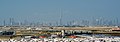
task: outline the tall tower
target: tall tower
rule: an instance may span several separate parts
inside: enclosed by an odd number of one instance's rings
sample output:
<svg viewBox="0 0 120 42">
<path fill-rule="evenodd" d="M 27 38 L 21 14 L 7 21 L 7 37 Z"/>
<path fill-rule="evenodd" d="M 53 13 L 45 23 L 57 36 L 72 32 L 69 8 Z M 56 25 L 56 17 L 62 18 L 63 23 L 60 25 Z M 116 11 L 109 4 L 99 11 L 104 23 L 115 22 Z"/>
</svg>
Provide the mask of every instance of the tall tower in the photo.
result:
<svg viewBox="0 0 120 42">
<path fill-rule="evenodd" d="M 95 25 L 96 22 L 94 17 L 92 17 L 92 26 L 96 26 Z"/>
<path fill-rule="evenodd" d="M 119 25 L 118 18 L 116 18 L 116 26 L 118 26 Z"/>
<path fill-rule="evenodd" d="M 60 8 L 60 21 L 59 19 L 60 23 L 60 27 L 62 24 L 62 12 Z"/>
<path fill-rule="evenodd" d="M 8 19 L 10 20 L 10 26 L 13 25 L 12 20 L 12 18 Z"/>
<path fill-rule="evenodd" d="M 10 24 L 8 25 L 12 25 L 10 26 L 14 25 L 14 18 L 10 18 Z"/>
<path fill-rule="evenodd" d="M 5 27 L 6 25 L 6 21 L 4 19 L 3 24 Z"/>
</svg>

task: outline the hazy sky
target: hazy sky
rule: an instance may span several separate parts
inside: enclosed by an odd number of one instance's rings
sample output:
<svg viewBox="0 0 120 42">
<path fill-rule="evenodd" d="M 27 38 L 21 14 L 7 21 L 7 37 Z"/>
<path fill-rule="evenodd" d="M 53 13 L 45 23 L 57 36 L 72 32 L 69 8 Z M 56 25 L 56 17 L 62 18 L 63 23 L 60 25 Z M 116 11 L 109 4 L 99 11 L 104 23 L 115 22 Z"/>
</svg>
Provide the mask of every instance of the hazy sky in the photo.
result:
<svg viewBox="0 0 120 42">
<path fill-rule="evenodd" d="M 17 22 L 18 21 L 21 21 L 27 19 L 29 21 L 41 21 L 41 22 L 45 21 L 50 22 L 59 21 L 60 15 L 61 13 L 62 15 L 62 19 L 63 23 L 65 21 L 77 20 L 84 19 L 91 19 L 92 17 L 97 18 L 103 17 L 107 19 L 111 19 L 118 18 L 119 20 L 120 16 L 120 0 L 0 0 L 0 22 L 4 20 L 5 18 L 5 20 L 9 20 L 9 18 L 15 18 Z"/>
</svg>

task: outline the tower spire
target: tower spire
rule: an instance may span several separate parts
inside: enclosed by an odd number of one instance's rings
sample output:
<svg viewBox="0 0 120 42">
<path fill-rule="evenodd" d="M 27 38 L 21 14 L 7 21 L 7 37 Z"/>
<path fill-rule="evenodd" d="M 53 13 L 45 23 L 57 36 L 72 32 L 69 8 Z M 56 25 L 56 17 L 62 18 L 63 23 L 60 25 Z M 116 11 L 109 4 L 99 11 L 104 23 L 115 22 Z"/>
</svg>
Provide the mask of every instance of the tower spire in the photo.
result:
<svg viewBox="0 0 120 42">
<path fill-rule="evenodd" d="M 62 24 L 62 10 L 60 8 L 60 27 Z"/>
</svg>

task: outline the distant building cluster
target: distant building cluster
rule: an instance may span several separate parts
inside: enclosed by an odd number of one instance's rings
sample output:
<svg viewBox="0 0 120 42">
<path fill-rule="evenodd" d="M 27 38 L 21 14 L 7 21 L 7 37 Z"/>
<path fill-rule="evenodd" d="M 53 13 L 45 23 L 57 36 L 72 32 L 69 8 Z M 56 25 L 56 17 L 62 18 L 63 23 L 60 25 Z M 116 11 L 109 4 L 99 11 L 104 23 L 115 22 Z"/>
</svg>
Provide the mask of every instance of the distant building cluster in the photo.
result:
<svg viewBox="0 0 120 42">
<path fill-rule="evenodd" d="M 119 26 L 120 25 L 120 21 L 119 23 L 118 19 L 110 20 L 112 19 L 101 19 L 103 18 L 89 20 L 84 20 L 76 21 L 78 20 L 69 21 L 66 23 L 61 23 L 63 22 L 61 18 L 60 21 L 57 21 L 53 23 L 43 22 L 30 22 L 26 20 L 22 21 L 15 21 L 15 19 L 14 18 L 10 18 L 8 21 L 4 20 L 3 21 L 1 25 L 2 26 Z"/>
</svg>

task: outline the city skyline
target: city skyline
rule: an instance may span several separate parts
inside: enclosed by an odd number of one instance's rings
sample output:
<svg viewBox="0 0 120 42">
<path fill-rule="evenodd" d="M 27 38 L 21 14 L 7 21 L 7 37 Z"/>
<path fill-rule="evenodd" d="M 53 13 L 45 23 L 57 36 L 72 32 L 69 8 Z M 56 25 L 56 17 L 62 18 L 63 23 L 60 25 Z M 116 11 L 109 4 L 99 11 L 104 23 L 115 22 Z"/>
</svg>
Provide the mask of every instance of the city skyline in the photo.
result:
<svg viewBox="0 0 120 42">
<path fill-rule="evenodd" d="M 118 0 L 34 0 L 36 1 L 30 0 L 0 0 L 0 24 L 3 24 L 3 21 L 6 20 L 6 22 L 10 23 L 9 22 L 9 18 L 14 18 L 16 22 L 24 22 L 26 20 L 29 22 L 42 22 L 40 23 L 45 22 L 60 22 L 60 19 L 62 23 L 65 23 L 71 21 L 77 21 L 86 20 L 90 21 L 94 19 L 92 18 L 99 19 L 97 18 L 102 18 L 106 20 L 110 20 L 114 21 L 114 20 L 118 19 L 118 23 L 120 19 L 119 15 L 120 17 L 120 7 L 119 9 L 120 5 L 119 6 L 120 2 L 119 4 L 120 1 Z M 62 17 L 61 19 L 61 15 L 62 13 Z"/>
<path fill-rule="evenodd" d="M 98 19 L 93 18 L 92 20 L 84 20 L 86 19 L 82 20 L 77 21 L 77 20 L 68 21 L 65 23 L 66 22 L 62 22 L 62 18 L 58 21 L 50 22 L 46 21 L 42 22 L 38 21 L 38 22 L 35 21 L 31 22 L 27 20 L 20 21 L 16 21 L 14 18 L 10 18 L 7 20 L 3 20 L 1 24 L 0 25 L 3 26 L 120 26 L 120 22 L 119 22 L 118 18 L 117 18 L 113 20 L 102 18 L 96 18 Z"/>
</svg>

